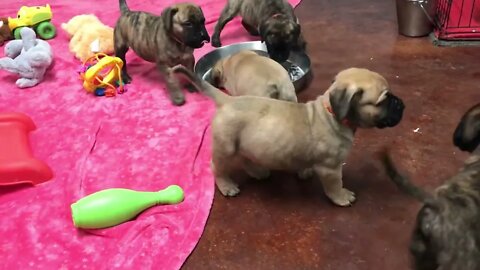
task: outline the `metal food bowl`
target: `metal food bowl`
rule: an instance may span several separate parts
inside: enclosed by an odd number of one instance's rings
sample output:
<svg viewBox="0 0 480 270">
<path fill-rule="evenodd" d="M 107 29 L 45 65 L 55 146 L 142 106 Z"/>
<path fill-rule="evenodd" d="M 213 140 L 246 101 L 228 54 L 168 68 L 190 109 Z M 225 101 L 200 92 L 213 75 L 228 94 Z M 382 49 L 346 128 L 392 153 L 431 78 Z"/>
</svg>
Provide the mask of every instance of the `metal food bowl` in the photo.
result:
<svg viewBox="0 0 480 270">
<path fill-rule="evenodd" d="M 257 41 L 252 41 L 250 42 L 237 43 L 218 48 L 208 53 L 198 60 L 195 66 L 195 73 L 203 79 L 209 81 L 210 81 L 210 74 L 211 70 L 216 63 L 219 60 L 242 50 L 252 50 L 261 55 L 268 56 L 267 49 L 264 43 Z M 309 58 L 305 53 L 297 52 L 291 52 L 288 60 L 282 64 L 288 72 L 296 90 L 298 92 L 304 89 L 309 84 L 311 77 L 311 63 Z"/>
</svg>

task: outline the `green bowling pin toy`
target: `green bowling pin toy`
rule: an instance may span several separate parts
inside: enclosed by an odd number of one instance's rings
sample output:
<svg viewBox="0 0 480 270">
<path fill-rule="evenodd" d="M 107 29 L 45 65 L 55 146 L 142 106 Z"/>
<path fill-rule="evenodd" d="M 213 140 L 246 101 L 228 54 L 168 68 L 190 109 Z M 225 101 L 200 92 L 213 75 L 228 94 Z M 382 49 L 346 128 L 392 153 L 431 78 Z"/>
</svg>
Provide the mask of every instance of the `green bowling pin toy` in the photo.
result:
<svg viewBox="0 0 480 270">
<path fill-rule="evenodd" d="M 159 204 L 174 204 L 182 202 L 184 198 L 184 193 L 181 187 L 176 185 L 172 185 L 157 192 L 143 192 L 126 189 L 116 188 L 108 189 L 97 192 L 87 196 L 79 200 L 71 205 L 72 215 L 74 226 L 78 228 L 91 229 L 99 229 L 114 226 L 130 220 L 146 209 Z"/>
</svg>

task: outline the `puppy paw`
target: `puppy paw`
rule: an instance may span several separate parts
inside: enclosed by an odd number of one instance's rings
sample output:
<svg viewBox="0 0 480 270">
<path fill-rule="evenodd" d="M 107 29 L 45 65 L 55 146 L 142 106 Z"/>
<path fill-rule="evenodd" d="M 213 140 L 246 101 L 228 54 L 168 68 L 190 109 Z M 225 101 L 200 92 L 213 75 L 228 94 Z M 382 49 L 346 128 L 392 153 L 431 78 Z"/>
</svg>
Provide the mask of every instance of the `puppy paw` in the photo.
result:
<svg viewBox="0 0 480 270">
<path fill-rule="evenodd" d="M 128 84 L 131 83 L 132 79 L 127 73 L 122 73 L 122 82 L 123 80 L 124 84 Z"/>
<path fill-rule="evenodd" d="M 218 36 L 213 36 L 212 39 L 211 43 L 213 47 L 217 47 L 217 48 L 222 46 L 221 44 L 220 37 Z"/>
<path fill-rule="evenodd" d="M 305 180 L 312 178 L 314 176 L 315 172 L 313 169 L 314 168 L 308 168 L 298 172 L 297 174 L 300 179 Z"/>
<path fill-rule="evenodd" d="M 343 207 L 347 206 L 351 206 L 354 201 L 356 200 L 355 193 L 347 189 L 343 188 L 339 191 L 331 194 L 326 194 L 333 203 L 339 206 L 343 206 Z"/>
<path fill-rule="evenodd" d="M 185 86 L 188 92 L 192 93 L 197 92 L 197 88 L 192 84 L 190 83 Z"/>
<path fill-rule="evenodd" d="M 185 104 L 185 97 L 182 95 L 174 95 L 176 96 L 172 96 L 171 99 L 172 103 L 177 106 L 181 106 Z"/>
<path fill-rule="evenodd" d="M 224 181 L 220 182 L 217 181 L 217 186 L 223 196 L 228 197 L 232 197 L 238 195 L 240 191 L 238 185 L 232 182 L 228 182 Z"/>
</svg>

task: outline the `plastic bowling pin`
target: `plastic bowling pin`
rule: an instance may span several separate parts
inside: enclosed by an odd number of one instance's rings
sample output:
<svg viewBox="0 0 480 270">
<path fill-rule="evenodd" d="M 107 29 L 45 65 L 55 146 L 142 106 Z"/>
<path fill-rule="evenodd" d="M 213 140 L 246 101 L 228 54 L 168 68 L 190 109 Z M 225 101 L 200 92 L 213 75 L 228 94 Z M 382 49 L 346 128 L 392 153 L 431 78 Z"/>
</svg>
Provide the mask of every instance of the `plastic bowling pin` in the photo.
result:
<svg viewBox="0 0 480 270">
<path fill-rule="evenodd" d="M 181 187 L 176 185 L 172 185 L 157 192 L 143 192 L 126 189 L 116 188 L 108 189 L 97 192 L 87 196 L 79 200 L 71 205 L 72 215 L 74 226 L 78 228 L 91 229 L 99 229 L 114 226 L 127 221 L 133 218 L 146 209 L 159 204 L 174 204 L 182 202 L 184 198 L 184 193 Z"/>
</svg>

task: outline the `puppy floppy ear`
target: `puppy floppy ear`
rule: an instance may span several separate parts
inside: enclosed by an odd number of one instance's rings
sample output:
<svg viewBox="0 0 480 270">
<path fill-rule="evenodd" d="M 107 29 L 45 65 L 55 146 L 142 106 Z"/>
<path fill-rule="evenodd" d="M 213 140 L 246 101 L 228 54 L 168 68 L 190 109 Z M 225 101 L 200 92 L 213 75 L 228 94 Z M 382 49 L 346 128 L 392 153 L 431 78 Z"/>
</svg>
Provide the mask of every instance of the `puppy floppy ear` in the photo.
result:
<svg viewBox="0 0 480 270">
<path fill-rule="evenodd" d="M 218 88 L 221 87 L 222 72 L 221 71 L 218 67 L 214 67 L 210 73 L 210 74 L 208 82 L 214 86 Z"/>
<path fill-rule="evenodd" d="M 329 98 L 331 107 L 334 114 L 336 118 L 340 121 L 346 118 L 352 107 L 353 101 L 361 97 L 363 93 L 363 89 L 349 89 L 335 89 L 329 93 Z"/>
<path fill-rule="evenodd" d="M 453 141 L 454 145 L 463 151 L 472 152 L 480 145 L 480 104 L 478 104 L 465 113 L 460 122 L 457 126 L 454 132 L 453 137 Z"/>
<path fill-rule="evenodd" d="M 293 23 L 292 35 L 297 38 L 299 37 L 301 31 L 301 27 L 300 24 L 296 23 Z"/>
<path fill-rule="evenodd" d="M 164 27 L 167 32 L 171 31 L 173 26 L 173 16 L 178 12 L 178 8 L 174 8 L 168 7 L 162 11 L 161 16 L 163 21 Z"/>
</svg>

